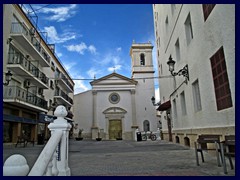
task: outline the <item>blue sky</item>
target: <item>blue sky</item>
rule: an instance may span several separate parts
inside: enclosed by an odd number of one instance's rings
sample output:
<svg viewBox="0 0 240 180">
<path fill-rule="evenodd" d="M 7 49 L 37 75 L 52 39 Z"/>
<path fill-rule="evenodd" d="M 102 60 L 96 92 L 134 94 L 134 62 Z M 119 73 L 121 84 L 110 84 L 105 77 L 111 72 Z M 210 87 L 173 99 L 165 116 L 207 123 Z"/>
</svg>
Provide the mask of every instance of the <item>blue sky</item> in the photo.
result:
<svg viewBox="0 0 240 180">
<path fill-rule="evenodd" d="M 115 67 L 115 71 L 120 74 L 130 78 L 131 76 L 131 59 L 129 55 L 129 51 L 133 40 L 138 43 L 142 43 L 150 41 L 154 46 L 154 32 L 153 19 L 152 4 L 49 4 L 32 4 L 33 9 L 38 17 L 38 21 L 37 25 L 40 30 L 47 33 L 47 40 L 49 44 L 54 43 L 57 55 L 75 82 L 75 94 L 91 89 L 89 81 L 76 79 L 85 79 L 100 78 L 113 72 L 113 67 Z M 155 47 L 153 53 L 155 67 L 156 69 L 156 60 Z"/>
</svg>

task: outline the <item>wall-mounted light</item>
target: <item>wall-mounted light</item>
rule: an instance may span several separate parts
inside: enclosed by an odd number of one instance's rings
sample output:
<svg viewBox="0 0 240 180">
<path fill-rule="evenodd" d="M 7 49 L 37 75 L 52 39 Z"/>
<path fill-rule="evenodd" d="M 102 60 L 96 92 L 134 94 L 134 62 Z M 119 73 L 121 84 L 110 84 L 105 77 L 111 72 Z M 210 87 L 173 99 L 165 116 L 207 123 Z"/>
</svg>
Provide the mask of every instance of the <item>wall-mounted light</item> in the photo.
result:
<svg viewBox="0 0 240 180">
<path fill-rule="evenodd" d="M 10 44 L 12 40 L 12 38 L 8 38 L 7 40 L 7 44 Z"/>
<path fill-rule="evenodd" d="M 172 76 L 180 75 L 178 76 L 183 75 L 189 82 L 189 78 L 188 65 L 186 65 L 181 69 L 177 72 L 174 72 L 174 66 L 176 62 L 173 60 L 171 56 L 170 55 L 169 60 L 167 63 L 169 66 L 169 71 L 171 72 Z"/>
<path fill-rule="evenodd" d="M 160 106 L 161 102 L 156 103 L 155 101 L 155 97 L 153 95 L 151 99 L 153 106 Z"/>
<path fill-rule="evenodd" d="M 7 86 L 11 80 L 13 74 L 9 71 L 6 73 L 5 74 L 5 81 L 7 82 L 3 83 L 3 85 Z"/>
</svg>

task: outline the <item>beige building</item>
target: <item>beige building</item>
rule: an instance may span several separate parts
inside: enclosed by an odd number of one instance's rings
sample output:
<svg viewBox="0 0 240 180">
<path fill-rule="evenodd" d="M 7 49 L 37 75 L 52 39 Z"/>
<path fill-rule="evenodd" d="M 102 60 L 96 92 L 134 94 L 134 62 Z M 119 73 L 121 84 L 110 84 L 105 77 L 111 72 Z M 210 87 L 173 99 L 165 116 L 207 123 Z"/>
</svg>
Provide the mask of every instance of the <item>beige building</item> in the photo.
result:
<svg viewBox="0 0 240 180">
<path fill-rule="evenodd" d="M 88 91 L 74 95 L 74 122 L 78 124 L 78 129 L 84 129 L 83 133 L 86 139 L 87 138 L 95 139 L 98 135 L 100 131 L 100 136 L 105 139 L 115 140 L 119 138 L 122 139 L 134 139 L 135 135 L 135 130 L 138 129 L 141 131 L 157 131 L 157 120 L 155 108 L 152 104 L 151 98 L 154 94 L 154 78 L 153 80 L 154 71 L 152 59 L 152 51 L 153 47 L 151 43 L 133 43 L 130 50 L 130 54 L 132 59 L 132 77 L 130 78 L 126 77 L 114 72 L 99 79 L 97 79 L 91 82 L 92 89 Z"/>
<path fill-rule="evenodd" d="M 74 84 L 68 73 L 60 62 L 55 53 L 53 44 L 49 45 L 46 40 L 43 34 L 38 31 L 36 22 L 34 22 L 30 15 L 25 13 L 26 11 L 25 6 L 14 4 L 3 4 L 3 11 L 3 82 L 5 82 L 5 73 L 9 72 L 12 74 L 12 78 L 9 84 L 4 83 L 3 88 L 3 143 L 14 143 L 17 141 L 17 137 L 25 135 L 27 137 L 31 140 L 37 140 L 39 134 L 45 138 L 49 137 L 46 126 L 49 122 L 53 120 L 53 111 L 56 105 L 63 104 L 69 111 L 73 104 L 73 88 Z M 71 112 L 69 112 L 69 120 L 73 119 L 72 118 Z"/>
<path fill-rule="evenodd" d="M 189 80 L 181 75 L 172 76 L 171 78 L 159 78 L 161 104 L 158 109 L 160 111 L 163 125 L 163 135 L 164 139 L 172 140 L 175 142 L 191 146 L 199 134 L 219 134 L 223 140 L 223 135 L 235 134 L 235 4 L 154 4 L 153 7 L 157 55 L 159 76 L 165 77 L 171 74 L 167 63 L 171 55 L 175 62 L 175 73 L 187 65 L 188 66 Z"/>
</svg>

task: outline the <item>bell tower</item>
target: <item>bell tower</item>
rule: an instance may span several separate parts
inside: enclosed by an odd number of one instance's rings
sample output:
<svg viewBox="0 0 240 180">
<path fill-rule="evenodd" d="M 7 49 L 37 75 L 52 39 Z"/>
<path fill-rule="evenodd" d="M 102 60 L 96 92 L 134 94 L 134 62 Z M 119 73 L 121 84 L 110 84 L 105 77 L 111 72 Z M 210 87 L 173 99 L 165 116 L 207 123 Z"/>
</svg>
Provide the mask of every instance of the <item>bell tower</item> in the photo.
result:
<svg viewBox="0 0 240 180">
<path fill-rule="evenodd" d="M 133 79 L 138 82 L 136 88 L 135 100 L 136 104 L 136 117 L 137 123 L 139 130 L 156 131 L 157 129 L 157 125 L 156 110 L 151 101 L 151 97 L 154 96 L 155 92 L 154 81 L 154 68 L 153 64 L 152 55 L 153 46 L 150 42 L 146 43 L 137 43 L 133 42 L 131 47 L 130 49 L 131 63 L 132 79 Z"/>
<path fill-rule="evenodd" d="M 130 50 L 130 54 L 132 61 L 132 79 L 145 76 L 153 76 L 154 72 L 154 70 L 152 58 L 152 52 L 153 46 L 150 42 L 146 43 L 137 43 L 133 42 L 133 43 Z"/>
</svg>

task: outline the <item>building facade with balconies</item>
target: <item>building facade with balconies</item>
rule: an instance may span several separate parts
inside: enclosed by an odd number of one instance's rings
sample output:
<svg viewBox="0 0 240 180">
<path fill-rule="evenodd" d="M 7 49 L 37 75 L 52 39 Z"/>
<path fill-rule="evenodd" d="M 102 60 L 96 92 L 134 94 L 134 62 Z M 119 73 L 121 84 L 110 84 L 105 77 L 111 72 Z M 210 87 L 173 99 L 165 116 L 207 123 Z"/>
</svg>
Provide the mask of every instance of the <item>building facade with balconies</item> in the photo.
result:
<svg viewBox="0 0 240 180">
<path fill-rule="evenodd" d="M 74 83 L 70 76 L 63 66 L 54 52 L 53 45 L 49 45 L 44 37 L 33 22 L 28 14 L 25 13 L 23 5 L 11 4 L 3 4 L 3 74 L 9 71 L 12 73 L 12 78 L 8 85 L 3 85 L 3 142 L 10 142 L 15 143 L 19 137 L 25 136 L 32 140 L 37 140 L 38 134 L 43 134 L 47 139 L 48 134 L 46 126 L 49 122 L 47 117 L 53 116 L 53 112 L 56 105 L 63 105 L 70 111 L 73 104 L 73 91 Z M 69 113 L 69 118 L 72 119 L 71 113 Z M 5 80 L 5 76 L 3 76 L 3 83 Z"/>
<path fill-rule="evenodd" d="M 167 78 L 159 78 L 161 104 L 158 108 L 161 114 L 163 129 L 163 137 L 165 139 L 193 147 L 194 142 L 200 134 L 219 134 L 223 140 L 225 135 L 235 134 L 235 4 L 154 4 L 153 7 L 156 47 L 158 66 L 158 72 L 160 77 L 169 77 Z M 185 80 L 183 76 L 172 76 L 167 63 L 171 55 L 175 62 L 175 72 L 177 72 L 186 65 L 188 64 L 189 80 Z"/>
</svg>

